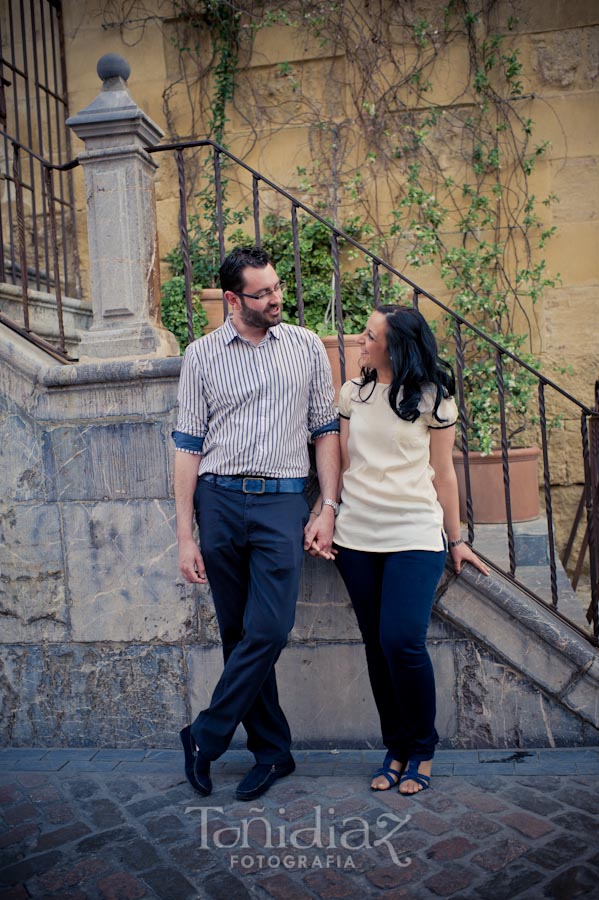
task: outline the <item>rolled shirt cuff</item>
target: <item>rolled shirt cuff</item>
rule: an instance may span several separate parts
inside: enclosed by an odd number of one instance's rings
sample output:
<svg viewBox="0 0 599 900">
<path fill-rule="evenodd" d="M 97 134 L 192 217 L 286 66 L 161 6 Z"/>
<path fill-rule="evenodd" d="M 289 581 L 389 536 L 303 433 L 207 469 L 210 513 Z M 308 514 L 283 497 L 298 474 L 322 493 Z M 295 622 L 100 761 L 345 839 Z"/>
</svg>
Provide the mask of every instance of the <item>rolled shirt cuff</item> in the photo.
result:
<svg viewBox="0 0 599 900">
<path fill-rule="evenodd" d="M 172 437 L 175 443 L 176 449 L 195 454 L 201 454 L 204 440 L 204 436 L 200 437 L 179 431 L 172 431 Z"/>
<path fill-rule="evenodd" d="M 316 429 L 311 432 L 311 439 L 314 440 L 327 434 L 339 433 L 340 429 L 339 423 L 338 419 L 335 419 L 330 422 Z"/>
</svg>

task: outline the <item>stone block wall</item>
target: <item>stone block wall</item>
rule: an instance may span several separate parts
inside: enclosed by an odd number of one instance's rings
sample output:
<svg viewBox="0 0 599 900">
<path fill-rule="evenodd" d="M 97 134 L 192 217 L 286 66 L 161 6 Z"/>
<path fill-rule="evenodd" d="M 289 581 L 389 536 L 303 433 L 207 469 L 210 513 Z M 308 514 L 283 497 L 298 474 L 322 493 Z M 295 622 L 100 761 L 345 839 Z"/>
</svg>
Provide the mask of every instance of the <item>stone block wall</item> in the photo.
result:
<svg viewBox="0 0 599 900">
<path fill-rule="evenodd" d="M 174 425 L 179 359 L 110 362 L 49 368 L 42 353 L 0 327 L 0 686 L 2 744 L 52 746 L 177 747 L 179 728 L 206 704 L 221 670 L 221 650 L 209 589 L 185 584 L 177 569 L 170 433 Z M 379 732 L 359 632 L 344 588 L 331 564 L 306 557 L 295 625 L 278 666 L 280 691 L 298 747 L 377 747 Z M 493 651 L 494 635 L 478 635 L 435 615 L 429 642 L 438 681 L 438 725 L 443 747 L 501 747 L 599 744 L 599 733 L 588 719 L 563 705 L 550 687 L 542 691 L 524 665 L 527 643 L 522 640 L 522 664 Z"/>
</svg>

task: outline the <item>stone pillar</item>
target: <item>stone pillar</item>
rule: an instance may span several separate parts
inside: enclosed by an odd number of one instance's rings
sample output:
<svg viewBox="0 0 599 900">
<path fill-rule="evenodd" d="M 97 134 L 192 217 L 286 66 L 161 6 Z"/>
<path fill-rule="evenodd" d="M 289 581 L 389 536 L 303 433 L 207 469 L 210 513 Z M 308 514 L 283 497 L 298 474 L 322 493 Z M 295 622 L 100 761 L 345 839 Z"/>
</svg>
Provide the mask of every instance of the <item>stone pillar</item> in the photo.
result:
<svg viewBox="0 0 599 900">
<path fill-rule="evenodd" d="M 87 207 L 93 323 L 87 332 L 82 332 L 79 357 L 108 358 L 131 356 L 170 356 L 179 354 L 177 340 L 162 325 L 160 319 L 160 287 L 155 195 L 153 177 L 157 165 L 145 149 L 161 140 L 163 132 L 133 101 L 126 85 L 131 70 L 126 60 L 116 54 L 107 54 L 98 61 L 97 72 L 103 83 L 102 90 L 91 104 L 66 121 L 85 144 L 85 151 L 78 157 L 84 171 Z"/>
</svg>

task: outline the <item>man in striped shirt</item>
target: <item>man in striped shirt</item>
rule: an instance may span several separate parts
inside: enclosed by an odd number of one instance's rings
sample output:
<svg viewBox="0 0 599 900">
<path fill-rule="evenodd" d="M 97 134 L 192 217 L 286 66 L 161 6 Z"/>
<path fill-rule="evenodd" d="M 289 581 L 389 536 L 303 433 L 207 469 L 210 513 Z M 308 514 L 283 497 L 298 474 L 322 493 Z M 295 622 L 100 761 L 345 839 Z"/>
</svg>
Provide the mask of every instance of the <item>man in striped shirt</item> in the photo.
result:
<svg viewBox="0 0 599 900">
<path fill-rule="evenodd" d="M 227 257 L 220 269 L 221 285 L 232 314 L 219 329 L 188 345 L 181 372 L 174 476 L 180 571 L 189 583 L 205 584 L 209 579 L 223 645 L 224 670 L 207 709 L 181 731 L 187 777 L 194 789 L 205 796 L 211 792 L 210 763 L 226 751 L 240 721 L 246 729 L 248 746 L 257 763 L 236 788 L 239 800 L 253 800 L 265 792 L 275 780 L 294 771 L 289 725 L 279 704 L 274 667 L 293 625 L 302 563 L 303 540 L 312 554 L 330 552 L 336 508 L 339 467 L 338 424 L 330 368 L 321 340 L 307 329 L 281 323 L 283 288 L 267 255 L 260 248 L 237 248 Z M 319 514 L 310 517 L 304 489 L 309 470 L 308 437 L 313 441 L 323 504 Z M 201 551 L 192 536 L 194 509 L 199 528 Z"/>
</svg>

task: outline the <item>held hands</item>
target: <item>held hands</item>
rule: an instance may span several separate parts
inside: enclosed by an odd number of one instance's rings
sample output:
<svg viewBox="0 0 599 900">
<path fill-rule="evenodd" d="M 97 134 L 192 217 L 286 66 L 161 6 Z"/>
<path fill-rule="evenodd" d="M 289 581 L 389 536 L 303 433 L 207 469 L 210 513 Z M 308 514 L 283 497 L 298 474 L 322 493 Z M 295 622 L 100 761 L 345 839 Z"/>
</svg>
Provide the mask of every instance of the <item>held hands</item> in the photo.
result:
<svg viewBox="0 0 599 900">
<path fill-rule="evenodd" d="M 485 575 L 488 575 L 490 570 L 478 557 L 466 543 L 460 543 L 458 546 L 450 547 L 450 551 L 453 564 L 456 574 L 460 573 L 465 562 L 468 562 Z"/>
<path fill-rule="evenodd" d="M 179 541 L 179 568 L 185 580 L 190 583 L 206 584 L 207 580 L 203 558 L 199 548 L 192 538 Z"/>
<path fill-rule="evenodd" d="M 337 551 L 332 546 L 334 527 L 334 512 L 332 508 L 328 506 L 324 506 L 318 515 L 311 514 L 308 522 L 304 530 L 304 548 L 310 555 L 315 557 L 319 556 L 325 559 L 334 560 Z"/>
</svg>

